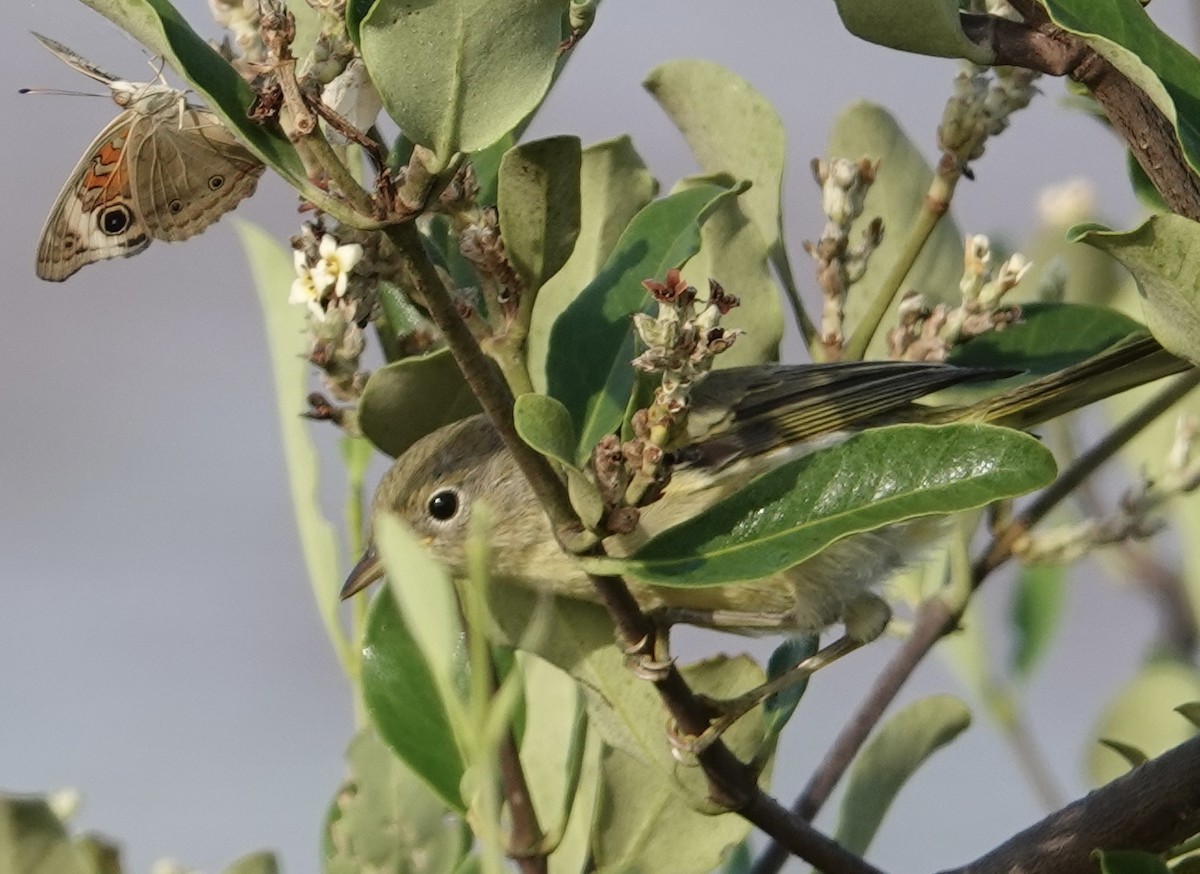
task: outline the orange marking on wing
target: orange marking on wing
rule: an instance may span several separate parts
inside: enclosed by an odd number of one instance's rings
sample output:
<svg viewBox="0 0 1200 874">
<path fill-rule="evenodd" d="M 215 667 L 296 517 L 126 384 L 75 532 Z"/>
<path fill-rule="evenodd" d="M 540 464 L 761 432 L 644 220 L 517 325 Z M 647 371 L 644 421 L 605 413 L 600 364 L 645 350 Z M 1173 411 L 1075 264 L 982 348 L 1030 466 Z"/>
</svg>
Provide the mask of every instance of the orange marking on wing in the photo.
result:
<svg viewBox="0 0 1200 874">
<path fill-rule="evenodd" d="M 127 197 L 131 191 L 127 162 L 124 159 L 126 138 L 123 134 L 115 136 L 101 145 L 91 160 L 82 181 L 82 187 L 85 198 L 90 201 L 94 198 L 105 201 Z"/>
</svg>

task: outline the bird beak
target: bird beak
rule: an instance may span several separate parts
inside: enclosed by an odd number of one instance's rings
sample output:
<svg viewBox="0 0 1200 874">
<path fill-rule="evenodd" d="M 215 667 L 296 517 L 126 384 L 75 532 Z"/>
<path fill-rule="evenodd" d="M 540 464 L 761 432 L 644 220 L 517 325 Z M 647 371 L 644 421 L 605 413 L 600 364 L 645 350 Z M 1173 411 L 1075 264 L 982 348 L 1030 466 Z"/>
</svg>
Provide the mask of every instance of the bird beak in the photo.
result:
<svg viewBox="0 0 1200 874">
<path fill-rule="evenodd" d="M 340 599 L 345 600 L 384 576 L 384 570 L 375 545 L 371 544 L 367 548 L 358 562 L 349 574 L 340 592 Z"/>
</svg>

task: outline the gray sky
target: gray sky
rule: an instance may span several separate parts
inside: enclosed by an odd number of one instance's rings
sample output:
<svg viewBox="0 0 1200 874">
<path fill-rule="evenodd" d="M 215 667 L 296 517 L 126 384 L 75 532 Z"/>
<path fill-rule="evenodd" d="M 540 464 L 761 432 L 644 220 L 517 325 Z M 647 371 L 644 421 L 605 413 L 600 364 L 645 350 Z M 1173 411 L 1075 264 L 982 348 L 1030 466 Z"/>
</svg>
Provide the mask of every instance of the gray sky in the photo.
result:
<svg viewBox="0 0 1200 874">
<path fill-rule="evenodd" d="M 33 275 L 33 254 L 42 221 L 67 174 L 91 138 L 117 111 L 109 100 L 17 96 L 18 86 L 96 89 L 40 48 L 27 31 L 45 32 L 103 67 L 133 79 L 150 77 L 144 57 L 132 41 L 74 0 L 29 0 L 11 6 L 0 39 L 10 157 L 2 174 L 9 207 L 1 243 L 11 273 L 5 287 L 4 401 L 6 425 L 0 459 L 0 789 L 35 792 L 77 786 L 87 799 L 79 824 L 120 839 L 132 872 L 167 854 L 210 872 L 260 846 L 278 850 L 290 874 L 316 872 L 320 820 L 342 773 L 342 752 L 351 730 L 350 699 L 311 605 L 292 521 L 257 301 L 228 222 L 185 244 L 156 244 L 136 258 L 90 266 L 64 284 L 43 284 Z M 954 63 L 897 54 L 858 42 L 842 30 L 829 2 L 716 3 L 711 0 L 608 1 L 529 136 L 575 133 L 586 143 L 627 132 L 665 186 L 695 169 L 680 138 L 639 85 L 644 74 L 665 59 L 688 56 L 718 60 L 745 76 L 774 102 L 788 130 L 787 236 L 800 283 L 813 287 L 799 243 L 821 228 L 807 161 L 821 153 L 829 121 L 850 99 L 867 98 L 890 106 L 929 155 Z M 982 716 L 964 737 L 932 760 L 898 801 L 869 857 L 891 870 L 935 869 L 968 860 L 1042 815 L 995 732 Z M 1099 186 L 1101 212 L 1118 225 L 1136 219 L 1121 151 L 1091 120 L 1055 109 L 1062 87 L 1051 81 L 1044 97 L 990 148 L 955 204 L 963 229 L 1021 237 L 1039 188 L 1079 174 Z M 1150 609 L 1133 594 L 1100 581 L 1072 591 L 1067 631 L 1030 690 L 1033 724 L 1057 778 L 1073 796 L 1082 793 L 1083 736 L 1115 681 L 1131 675 L 1153 622 Z M 895 643 L 883 642 L 820 675 L 784 742 L 777 793 L 789 800 Z M 293 196 L 269 176 L 238 213 L 286 239 L 297 225 Z M 959 688 L 936 659 L 923 668 L 903 699 Z M 1188 42 L 1186 12 L 1159 2 L 1169 29 Z M 202 2 L 187 0 L 180 8 L 202 33 L 213 34 Z M 1006 609 L 1006 587 L 997 582 L 984 600 L 997 618 Z M 332 467 L 336 462 L 334 434 L 314 429 Z M 340 495 L 330 477 L 329 512 L 339 513 Z"/>
</svg>

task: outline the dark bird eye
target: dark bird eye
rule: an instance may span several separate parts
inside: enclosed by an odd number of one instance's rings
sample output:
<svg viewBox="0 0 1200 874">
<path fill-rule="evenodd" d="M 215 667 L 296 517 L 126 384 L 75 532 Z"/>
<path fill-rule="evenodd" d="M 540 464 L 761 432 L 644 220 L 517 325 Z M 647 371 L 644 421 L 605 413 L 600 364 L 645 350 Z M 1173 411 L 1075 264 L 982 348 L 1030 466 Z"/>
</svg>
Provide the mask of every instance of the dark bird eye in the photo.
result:
<svg viewBox="0 0 1200 874">
<path fill-rule="evenodd" d="M 459 497 L 456 489 L 441 489 L 431 496 L 428 503 L 428 513 L 435 519 L 441 521 L 448 521 L 456 515 L 459 509 Z"/>
</svg>

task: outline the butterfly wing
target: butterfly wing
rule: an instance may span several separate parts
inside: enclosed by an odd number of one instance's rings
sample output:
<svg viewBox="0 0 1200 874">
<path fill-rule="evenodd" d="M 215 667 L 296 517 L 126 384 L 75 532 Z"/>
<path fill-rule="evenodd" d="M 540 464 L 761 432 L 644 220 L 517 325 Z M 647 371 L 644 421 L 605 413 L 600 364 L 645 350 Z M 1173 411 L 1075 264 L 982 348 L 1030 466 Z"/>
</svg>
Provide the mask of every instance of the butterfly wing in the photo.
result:
<svg viewBox="0 0 1200 874">
<path fill-rule="evenodd" d="M 37 251 L 36 272 L 41 279 L 61 282 L 87 264 L 101 260 L 134 255 L 149 246 L 150 236 L 137 207 L 128 159 L 131 146 L 136 144 L 149 120 L 127 109 L 105 127 L 84 153 L 57 198 L 42 231 Z"/>
<path fill-rule="evenodd" d="M 154 134 L 138 142 L 131 163 L 132 181 L 139 215 L 152 238 L 172 241 L 183 240 L 201 232 L 254 192 L 259 177 L 265 168 L 223 125 L 210 111 L 188 105 L 180 109 L 155 115 L 151 120 L 155 127 Z"/>
</svg>

